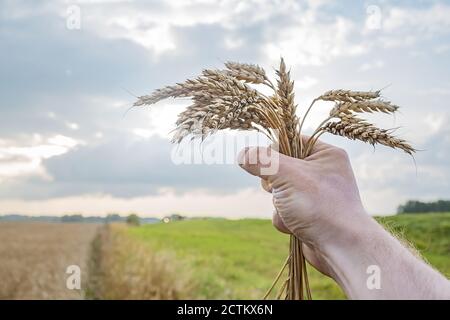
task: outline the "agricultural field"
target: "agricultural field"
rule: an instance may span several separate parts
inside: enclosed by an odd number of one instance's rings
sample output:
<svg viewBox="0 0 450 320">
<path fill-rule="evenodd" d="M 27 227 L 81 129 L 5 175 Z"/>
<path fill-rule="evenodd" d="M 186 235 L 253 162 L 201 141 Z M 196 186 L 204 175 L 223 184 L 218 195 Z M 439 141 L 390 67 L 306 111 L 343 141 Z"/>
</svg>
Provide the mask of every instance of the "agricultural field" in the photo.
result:
<svg viewBox="0 0 450 320">
<path fill-rule="evenodd" d="M 286 257 L 288 246 L 288 237 L 274 230 L 269 220 L 252 220 L 195 219 L 182 221 L 126 228 L 113 225 L 110 231 L 127 239 L 139 246 L 140 254 L 129 258 L 137 264 L 144 264 L 142 260 L 146 252 L 151 256 L 161 256 L 166 258 L 164 264 L 178 270 L 171 273 L 165 275 L 167 280 L 173 282 L 173 288 L 183 288 L 189 283 L 189 290 L 179 291 L 181 297 L 198 299 L 202 298 L 215 299 L 260 299 L 270 285 Z M 450 278 L 450 214 L 427 214 L 425 215 L 401 215 L 378 219 L 390 230 L 409 242 L 434 266 Z M 314 299 L 340 299 L 345 298 L 342 292 L 332 281 L 309 267 L 310 282 Z M 162 261 L 155 268 L 160 273 Z M 135 270 L 134 276 L 139 278 L 139 271 Z M 151 270 L 151 262 L 146 264 Z M 180 285 L 176 280 L 180 281 L 185 285 Z M 129 250 L 126 255 L 133 255 Z M 146 268 L 147 273 L 152 271 Z M 140 295 L 135 293 L 134 297 Z"/>
<path fill-rule="evenodd" d="M 289 245 L 289 236 L 280 233 L 273 228 L 269 220 L 239 220 L 235 221 L 216 219 L 207 220 L 191 220 L 129 229 L 128 234 L 145 242 L 154 250 L 163 251 L 171 251 L 190 266 L 192 281 L 196 282 L 197 289 L 192 298 L 225 299 L 261 299 L 280 269 L 287 256 Z M 315 297 L 324 299 L 333 298 L 345 298 L 338 287 L 330 280 L 322 276 L 314 270 L 310 269 L 310 283 L 315 293 Z"/>
<path fill-rule="evenodd" d="M 271 284 L 287 255 L 289 237 L 276 231 L 268 220 L 249 219 L 237 220 L 213 219 L 191 219 L 182 221 L 131 226 L 120 223 L 103 225 L 68 223 L 0 223 L 0 299 L 186 299 L 260 299 Z M 377 219 L 399 237 L 410 242 L 428 262 L 450 278 L 450 214 L 424 214 L 420 215 L 401 215 Z M 334 282 L 309 267 L 310 283 L 314 299 L 345 299 L 344 295 Z M 82 291 L 66 290 L 66 267 L 72 264 L 81 265 L 83 278 Z"/>
<path fill-rule="evenodd" d="M 31 222 L 0 222 L 0 299 L 84 299 L 84 292 L 80 290 L 69 290 L 66 286 L 67 277 L 66 268 L 70 265 L 78 265 L 81 269 L 81 281 L 87 281 L 87 263 L 89 259 L 90 245 L 96 233 L 98 226 L 93 224 L 38 223 Z"/>
</svg>

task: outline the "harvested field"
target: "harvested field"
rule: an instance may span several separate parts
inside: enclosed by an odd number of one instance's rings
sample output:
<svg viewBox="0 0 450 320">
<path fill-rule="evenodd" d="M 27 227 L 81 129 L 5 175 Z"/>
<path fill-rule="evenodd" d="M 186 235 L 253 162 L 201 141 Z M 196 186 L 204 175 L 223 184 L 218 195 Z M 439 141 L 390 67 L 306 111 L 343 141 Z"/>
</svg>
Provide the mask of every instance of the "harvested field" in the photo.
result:
<svg viewBox="0 0 450 320">
<path fill-rule="evenodd" d="M 98 225 L 92 224 L 77 224 L 16 222 L 12 223 L 2 222 L 0 226 L 0 299 L 82 299 L 84 295 L 83 286 L 87 280 L 87 265 L 90 249 L 90 244 L 96 233 Z M 70 275 L 65 273 L 68 265 L 78 265 L 81 269 L 81 279 L 82 283 L 81 290 L 69 290 L 66 286 L 66 280 Z"/>
</svg>

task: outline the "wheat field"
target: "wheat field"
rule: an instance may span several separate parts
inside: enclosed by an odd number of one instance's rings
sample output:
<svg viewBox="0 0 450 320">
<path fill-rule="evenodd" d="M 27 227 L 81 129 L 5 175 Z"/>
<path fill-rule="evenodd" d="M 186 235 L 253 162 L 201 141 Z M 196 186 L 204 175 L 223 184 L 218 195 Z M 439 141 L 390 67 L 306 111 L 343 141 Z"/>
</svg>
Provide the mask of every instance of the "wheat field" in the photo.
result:
<svg viewBox="0 0 450 320">
<path fill-rule="evenodd" d="M 70 265 L 80 265 L 82 283 L 87 282 L 87 264 L 90 252 L 90 244 L 95 235 L 98 226 L 93 224 L 82 224 L 2 222 L 0 226 L 0 299 L 84 299 L 84 292 L 80 290 L 69 290 L 66 286 L 66 280 L 68 276 L 65 269 Z"/>
<path fill-rule="evenodd" d="M 238 220 L 216 219 L 189 219 L 181 221 L 134 226 L 119 224 L 102 225 L 66 223 L 0 223 L 0 299 L 200 299 L 260 299 L 274 278 L 274 272 L 289 245 L 289 237 L 276 231 L 269 220 L 249 219 Z M 434 214 L 400 215 L 376 219 L 389 230 L 415 247 L 428 262 L 447 277 L 450 277 L 450 214 Z M 310 283 L 314 299 L 341 299 L 346 297 L 332 280 L 309 268 Z M 82 269 L 82 291 L 71 291 L 66 288 L 66 267 L 70 264 L 79 264 Z"/>
</svg>

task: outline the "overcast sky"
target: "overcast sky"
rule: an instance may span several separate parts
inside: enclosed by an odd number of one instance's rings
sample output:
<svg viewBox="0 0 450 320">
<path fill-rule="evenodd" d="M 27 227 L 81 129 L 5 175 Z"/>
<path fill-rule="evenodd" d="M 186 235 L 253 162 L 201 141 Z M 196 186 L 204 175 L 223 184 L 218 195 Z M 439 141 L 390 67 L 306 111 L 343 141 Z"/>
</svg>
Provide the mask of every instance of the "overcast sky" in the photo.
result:
<svg viewBox="0 0 450 320">
<path fill-rule="evenodd" d="M 285 58 L 294 78 L 299 116 L 313 98 L 330 89 L 383 89 L 383 96 L 402 107 L 399 115 L 372 118 L 383 127 L 400 127 L 398 134 L 410 141 L 420 150 L 414 160 L 405 154 L 382 147 L 377 148 L 324 135 L 324 139 L 349 151 L 366 209 L 372 214 L 392 214 L 398 205 L 408 199 L 430 200 L 450 197 L 450 73 L 450 1 L 245 1 L 240 0 L 112 1 L 40 1 L 0 0 L 0 213 L 61 214 L 77 212 L 96 214 L 137 212 L 142 215 L 159 216 L 175 212 L 193 216 L 206 215 L 233 217 L 271 217 L 271 198 L 260 189 L 259 181 L 245 173 L 236 165 L 176 165 L 172 160 L 173 145 L 168 141 L 178 112 L 190 103 L 186 100 L 162 102 L 151 108 L 133 109 L 123 116 L 138 95 L 150 93 L 153 89 L 194 76 L 206 67 L 217 68 L 229 60 L 258 63 L 272 75 L 281 55 Z M 330 106 L 323 104 L 316 108 L 307 131 L 327 112 Z"/>
</svg>

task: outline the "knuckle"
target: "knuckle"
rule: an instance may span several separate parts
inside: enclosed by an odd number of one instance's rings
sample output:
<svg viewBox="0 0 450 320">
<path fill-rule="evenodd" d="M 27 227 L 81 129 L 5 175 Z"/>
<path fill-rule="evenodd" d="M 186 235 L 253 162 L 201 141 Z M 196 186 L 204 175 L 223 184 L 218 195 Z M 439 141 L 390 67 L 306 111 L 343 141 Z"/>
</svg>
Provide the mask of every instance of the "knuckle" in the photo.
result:
<svg viewBox="0 0 450 320">
<path fill-rule="evenodd" d="M 297 159 L 290 158 L 282 155 L 278 158 L 278 170 L 281 175 L 289 175 L 295 172 L 300 172 L 303 170 L 299 170 L 298 166 Z"/>
<path fill-rule="evenodd" d="M 334 150 L 334 153 L 337 158 L 343 159 L 347 159 L 349 158 L 348 155 L 347 151 L 341 148 L 336 147 Z"/>
</svg>

